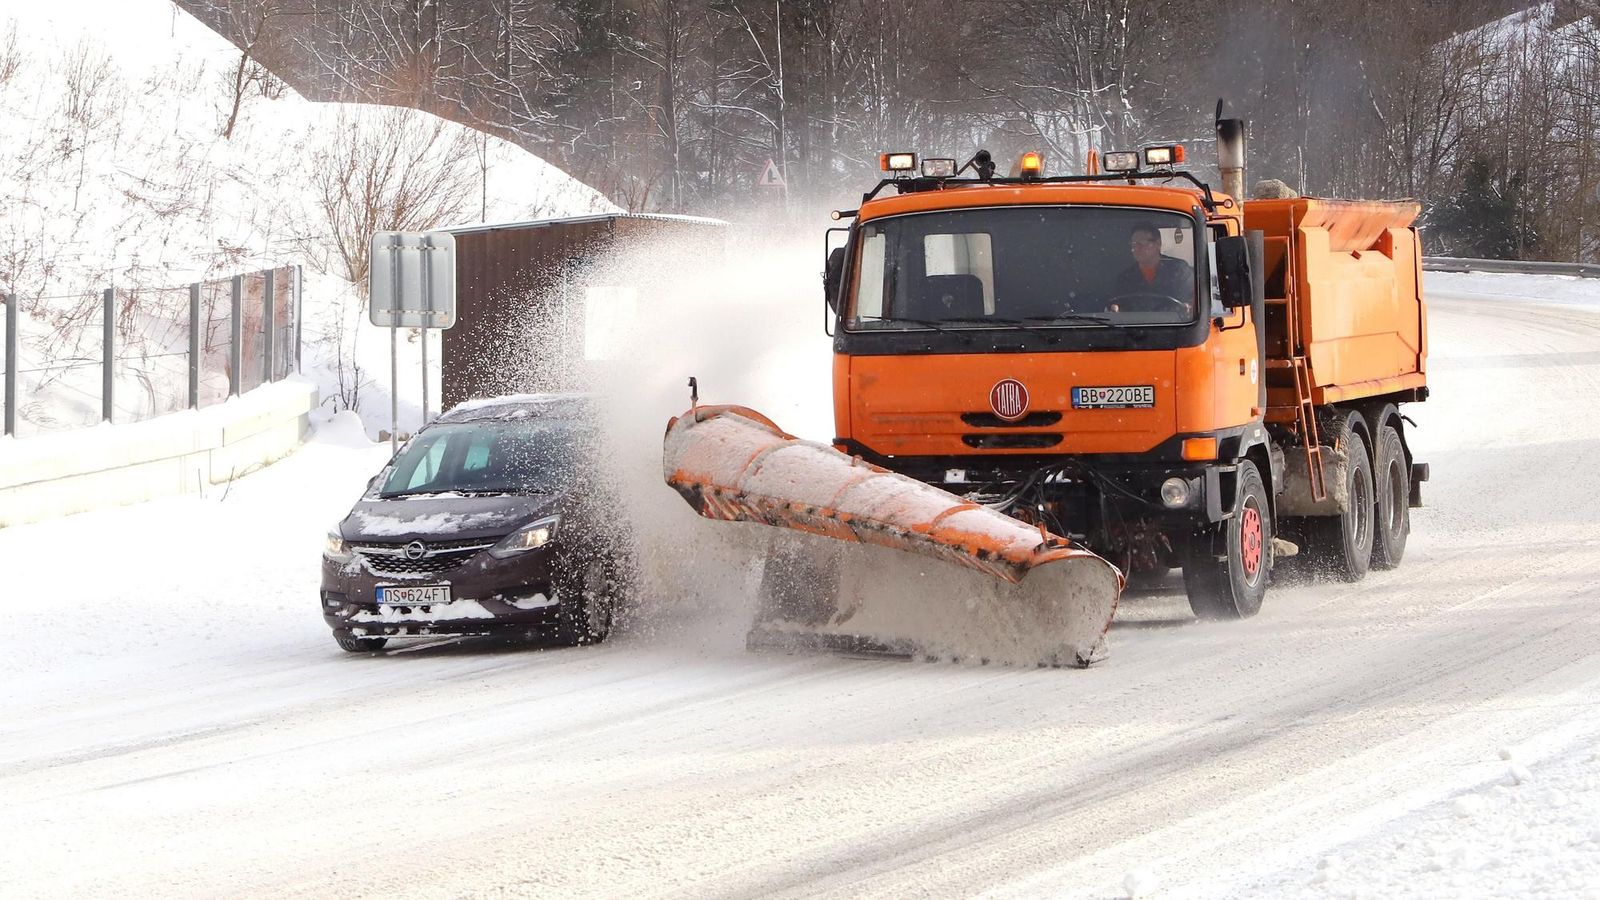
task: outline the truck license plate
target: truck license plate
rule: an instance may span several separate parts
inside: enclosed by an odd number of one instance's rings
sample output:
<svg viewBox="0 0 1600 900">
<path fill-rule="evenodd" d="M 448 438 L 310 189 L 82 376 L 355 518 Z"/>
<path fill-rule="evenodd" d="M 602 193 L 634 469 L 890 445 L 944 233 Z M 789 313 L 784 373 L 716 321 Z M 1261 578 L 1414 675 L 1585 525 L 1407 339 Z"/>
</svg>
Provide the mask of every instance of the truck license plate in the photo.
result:
<svg viewBox="0 0 1600 900">
<path fill-rule="evenodd" d="M 380 587 L 376 589 L 378 603 L 389 605 L 421 605 L 444 604 L 451 602 L 451 590 L 449 585 L 427 585 L 425 586 L 406 586 Z"/>
<path fill-rule="evenodd" d="M 1153 385 L 1139 386 L 1077 387 L 1072 388 L 1072 407 L 1077 408 L 1152 408 L 1154 404 L 1154 396 Z"/>
</svg>

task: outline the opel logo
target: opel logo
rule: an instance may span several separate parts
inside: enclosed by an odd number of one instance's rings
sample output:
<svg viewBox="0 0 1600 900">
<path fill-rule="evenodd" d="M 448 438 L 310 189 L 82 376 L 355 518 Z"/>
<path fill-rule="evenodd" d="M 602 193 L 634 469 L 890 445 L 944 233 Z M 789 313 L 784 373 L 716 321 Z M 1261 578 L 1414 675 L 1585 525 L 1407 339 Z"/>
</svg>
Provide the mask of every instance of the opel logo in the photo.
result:
<svg viewBox="0 0 1600 900">
<path fill-rule="evenodd" d="M 404 547 L 404 552 L 407 559 L 414 561 L 422 559 L 426 554 L 427 547 L 420 541 L 413 541 Z"/>
<path fill-rule="evenodd" d="M 997 416 L 1006 421 L 1016 421 L 1026 414 L 1029 404 L 1029 397 L 1026 387 L 1016 379 L 1008 378 L 1000 381 L 993 386 L 990 393 L 991 408 Z"/>
</svg>

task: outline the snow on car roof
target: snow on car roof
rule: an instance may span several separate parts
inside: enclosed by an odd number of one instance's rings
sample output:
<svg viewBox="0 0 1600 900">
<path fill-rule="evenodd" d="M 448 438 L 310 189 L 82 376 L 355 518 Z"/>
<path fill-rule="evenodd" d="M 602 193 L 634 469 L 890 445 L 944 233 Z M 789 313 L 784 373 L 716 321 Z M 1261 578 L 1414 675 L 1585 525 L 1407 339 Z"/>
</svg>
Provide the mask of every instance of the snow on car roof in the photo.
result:
<svg viewBox="0 0 1600 900">
<path fill-rule="evenodd" d="M 595 399 L 594 394 L 582 392 L 548 392 L 515 394 L 486 398 L 475 398 L 461 402 L 439 417 L 438 422 L 486 421 L 542 417 L 546 416 L 565 417 L 585 412 Z"/>
</svg>

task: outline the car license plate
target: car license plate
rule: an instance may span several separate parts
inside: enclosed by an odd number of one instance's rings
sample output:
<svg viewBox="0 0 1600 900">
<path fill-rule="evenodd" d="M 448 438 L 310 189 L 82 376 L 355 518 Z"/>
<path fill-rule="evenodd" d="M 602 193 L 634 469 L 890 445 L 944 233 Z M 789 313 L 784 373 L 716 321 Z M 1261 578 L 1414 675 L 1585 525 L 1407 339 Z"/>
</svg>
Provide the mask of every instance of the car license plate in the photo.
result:
<svg viewBox="0 0 1600 900">
<path fill-rule="evenodd" d="M 388 605 L 421 605 L 444 604 L 451 602 L 450 585 L 427 585 L 425 586 L 402 586 L 380 587 L 376 589 L 378 603 Z"/>
<path fill-rule="evenodd" d="M 1076 387 L 1072 388 L 1072 407 L 1077 408 L 1152 408 L 1154 404 L 1154 396 L 1153 385 L 1139 386 Z"/>
</svg>

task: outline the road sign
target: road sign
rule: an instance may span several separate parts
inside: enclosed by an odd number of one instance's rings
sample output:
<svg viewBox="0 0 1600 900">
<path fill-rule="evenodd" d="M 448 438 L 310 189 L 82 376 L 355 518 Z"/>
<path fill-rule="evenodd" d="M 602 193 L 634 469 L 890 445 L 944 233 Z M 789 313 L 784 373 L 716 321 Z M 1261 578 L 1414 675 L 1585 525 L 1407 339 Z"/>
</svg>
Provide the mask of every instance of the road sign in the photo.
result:
<svg viewBox="0 0 1600 900">
<path fill-rule="evenodd" d="M 456 318 L 455 276 L 455 242 L 452 234 L 441 232 L 421 233 L 377 232 L 371 238 L 369 265 L 369 313 L 371 324 L 382 327 L 432 328 L 443 329 L 452 327 Z"/>
<path fill-rule="evenodd" d="M 771 187 L 786 188 L 786 182 L 779 168 L 773 159 L 769 158 L 756 182 L 759 187 Z"/>
<path fill-rule="evenodd" d="M 399 375 L 398 370 L 398 328 L 421 328 L 422 421 L 426 424 L 428 413 L 428 329 L 447 329 L 454 325 L 456 316 L 455 271 L 455 241 L 453 235 L 445 232 L 417 233 L 377 232 L 371 238 L 369 261 L 369 318 L 373 325 L 391 328 L 391 450 L 398 450 Z"/>
</svg>

